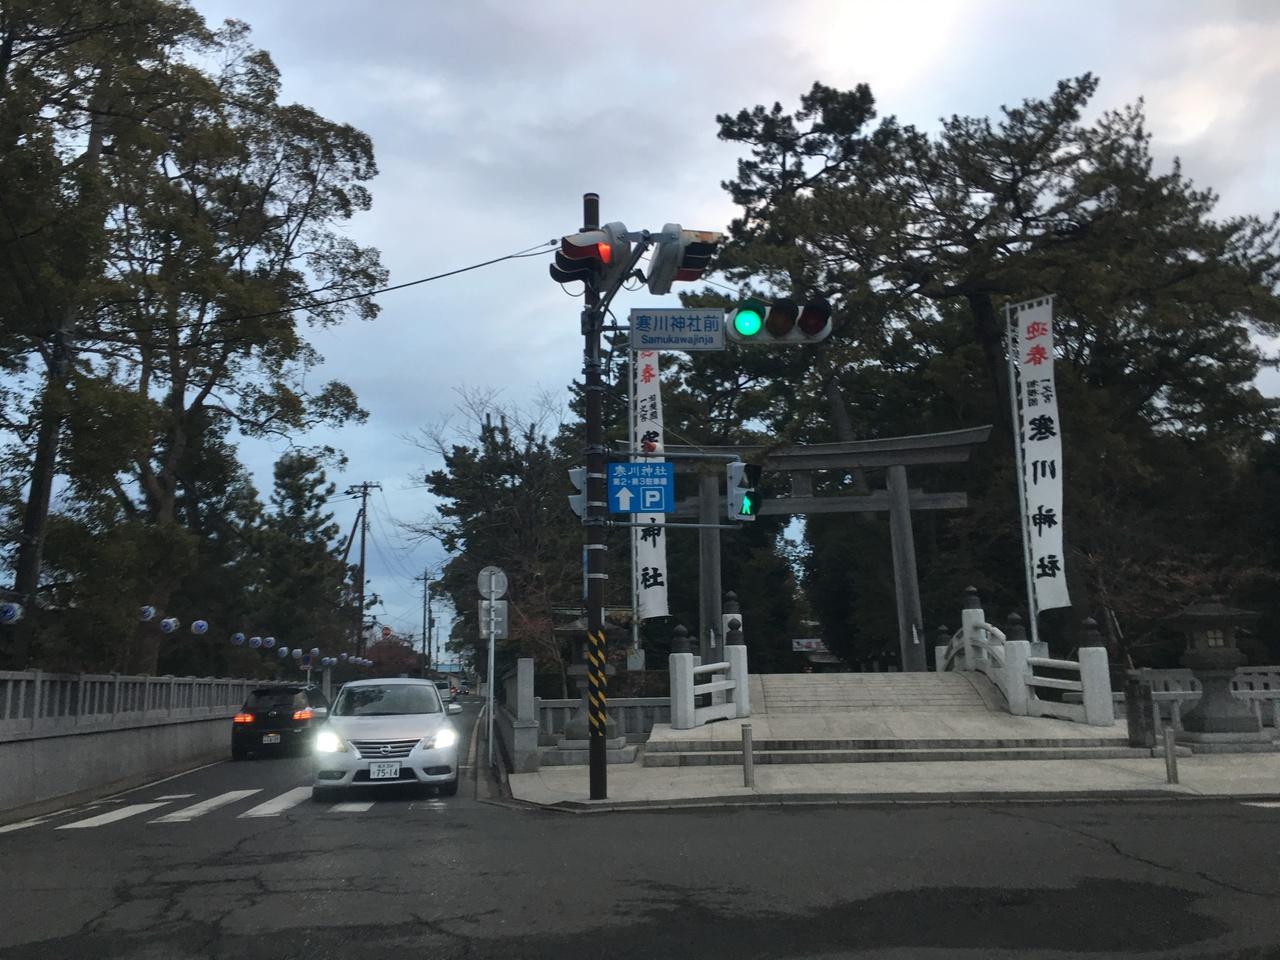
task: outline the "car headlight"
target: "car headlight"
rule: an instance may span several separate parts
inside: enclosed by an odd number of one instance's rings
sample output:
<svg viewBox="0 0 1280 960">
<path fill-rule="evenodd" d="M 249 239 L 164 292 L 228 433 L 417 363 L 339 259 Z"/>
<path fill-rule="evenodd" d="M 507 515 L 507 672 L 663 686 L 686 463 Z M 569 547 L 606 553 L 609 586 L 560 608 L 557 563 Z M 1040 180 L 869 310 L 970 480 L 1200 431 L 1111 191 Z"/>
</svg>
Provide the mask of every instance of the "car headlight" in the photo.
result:
<svg viewBox="0 0 1280 960">
<path fill-rule="evenodd" d="M 451 727 L 443 727 L 433 735 L 425 738 L 421 742 L 422 749 L 439 749 L 451 747 L 457 743 L 457 732 Z"/>
<path fill-rule="evenodd" d="M 347 747 L 344 741 L 332 730 L 324 729 L 317 733 L 314 744 L 316 752 L 323 753 L 345 752 Z"/>
</svg>

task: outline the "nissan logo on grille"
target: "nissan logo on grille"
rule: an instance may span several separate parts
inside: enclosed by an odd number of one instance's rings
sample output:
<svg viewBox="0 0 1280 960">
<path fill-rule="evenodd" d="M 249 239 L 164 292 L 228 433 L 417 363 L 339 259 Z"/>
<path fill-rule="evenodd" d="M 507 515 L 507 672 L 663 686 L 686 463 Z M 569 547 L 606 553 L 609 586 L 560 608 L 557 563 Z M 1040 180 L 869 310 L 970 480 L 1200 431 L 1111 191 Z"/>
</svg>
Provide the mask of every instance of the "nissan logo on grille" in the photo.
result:
<svg viewBox="0 0 1280 960">
<path fill-rule="evenodd" d="M 380 749 L 380 753 L 384 755 L 389 755 L 392 751 L 392 747 L 388 744 L 383 744 Z"/>
</svg>

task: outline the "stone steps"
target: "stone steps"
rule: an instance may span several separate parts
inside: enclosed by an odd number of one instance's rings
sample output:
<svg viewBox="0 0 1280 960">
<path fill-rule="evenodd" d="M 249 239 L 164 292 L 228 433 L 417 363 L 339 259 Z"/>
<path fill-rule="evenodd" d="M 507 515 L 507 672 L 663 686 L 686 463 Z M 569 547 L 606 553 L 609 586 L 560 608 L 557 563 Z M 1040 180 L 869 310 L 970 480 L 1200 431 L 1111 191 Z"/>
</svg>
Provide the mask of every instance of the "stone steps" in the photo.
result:
<svg viewBox="0 0 1280 960">
<path fill-rule="evenodd" d="M 566 765 L 585 766 L 589 764 L 589 741 L 561 739 L 556 746 L 539 750 L 539 765 L 544 766 L 562 766 Z M 612 764 L 632 763 L 638 757 L 639 745 L 628 745 L 625 738 L 617 737 L 606 741 L 606 751 L 607 763 Z"/>
<path fill-rule="evenodd" d="M 1039 760 L 1149 758 L 1154 754 L 1149 750 L 1124 746 L 1091 746 L 1077 747 L 1054 746 L 1044 747 L 873 749 L 790 749 L 754 749 L 753 754 L 755 764 L 804 764 L 969 761 L 1016 761 Z M 662 767 L 742 765 L 742 754 L 739 750 L 719 749 L 645 752 L 643 763 L 645 767 Z M 1179 747 L 1179 754 L 1190 755 L 1190 751 Z"/>
<path fill-rule="evenodd" d="M 1081 736 L 1073 738 L 830 738 L 757 739 L 752 743 L 755 751 L 862 751 L 869 750 L 892 751 L 986 749 L 1040 749 L 1096 747 L 1113 748 L 1126 742 L 1114 737 Z M 715 740 L 690 738 L 650 741 L 646 746 L 647 753 L 720 752 L 741 752 L 741 739 L 721 739 Z"/>
<path fill-rule="evenodd" d="M 774 674 L 753 677 L 753 709 L 769 715 L 784 715 L 822 713 L 840 713 L 871 708 L 936 709 L 949 712 L 968 710 L 985 711 L 989 708 L 971 677 L 956 673 L 851 673 L 847 674 Z"/>
</svg>

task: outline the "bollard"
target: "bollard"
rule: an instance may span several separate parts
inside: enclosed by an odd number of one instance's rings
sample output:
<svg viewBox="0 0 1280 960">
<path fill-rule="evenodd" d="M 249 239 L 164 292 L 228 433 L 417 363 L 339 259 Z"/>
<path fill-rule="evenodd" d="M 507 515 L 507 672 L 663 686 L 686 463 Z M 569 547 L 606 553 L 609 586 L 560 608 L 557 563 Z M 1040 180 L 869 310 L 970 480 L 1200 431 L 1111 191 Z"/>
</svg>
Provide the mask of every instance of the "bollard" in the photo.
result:
<svg viewBox="0 0 1280 960">
<path fill-rule="evenodd" d="M 743 770 L 744 786 L 750 788 L 755 787 L 752 728 L 750 723 L 743 723 L 742 730 Z"/>
<path fill-rule="evenodd" d="M 1177 733 L 1170 727 L 1166 727 L 1164 731 L 1164 746 L 1167 780 L 1169 784 L 1179 784 L 1175 737 Z"/>
</svg>

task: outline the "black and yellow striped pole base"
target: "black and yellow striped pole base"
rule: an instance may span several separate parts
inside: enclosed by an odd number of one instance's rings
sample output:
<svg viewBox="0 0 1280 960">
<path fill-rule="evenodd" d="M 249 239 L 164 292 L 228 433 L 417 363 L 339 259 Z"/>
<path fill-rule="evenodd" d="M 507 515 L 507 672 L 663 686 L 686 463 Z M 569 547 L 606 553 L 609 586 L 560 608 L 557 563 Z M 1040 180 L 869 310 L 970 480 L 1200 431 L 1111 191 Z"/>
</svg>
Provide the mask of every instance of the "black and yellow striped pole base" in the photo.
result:
<svg viewBox="0 0 1280 960">
<path fill-rule="evenodd" d="M 590 767 L 593 784 L 597 777 L 601 780 L 600 789 L 603 790 L 605 767 L 607 763 L 607 690 L 605 637 L 603 630 L 589 631 L 586 653 L 588 665 L 588 708 Z M 594 788 L 591 795 L 597 795 Z"/>
</svg>

